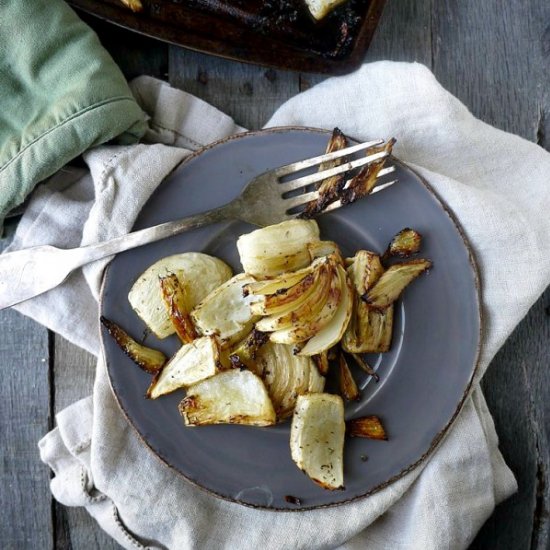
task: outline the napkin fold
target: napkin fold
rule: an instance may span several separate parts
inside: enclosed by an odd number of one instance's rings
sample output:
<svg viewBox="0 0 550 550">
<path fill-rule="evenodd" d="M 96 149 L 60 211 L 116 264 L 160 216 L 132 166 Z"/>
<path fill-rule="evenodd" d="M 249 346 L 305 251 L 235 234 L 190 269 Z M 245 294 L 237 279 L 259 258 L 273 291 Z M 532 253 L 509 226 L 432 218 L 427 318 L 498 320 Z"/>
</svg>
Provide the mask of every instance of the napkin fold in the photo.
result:
<svg viewBox="0 0 550 550">
<path fill-rule="evenodd" d="M 496 505 L 516 490 L 516 482 L 498 450 L 497 435 L 478 382 L 497 350 L 550 281 L 550 262 L 545 241 L 550 231 L 550 218 L 539 214 L 550 209 L 550 155 L 534 144 L 491 127 L 474 118 L 460 102 L 441 87 L 427 68 L 417 64 L 378 62 L 364 66 L 352 74 L 331 79 L 291 99 L 277 111 L 267 125 L 299 124 L 330 128 L 337 126 L 360 139 L 397 135 L 396 156 L 414 166 L 456 214 L 473 247 L 481 272 L 485 321 L 480 371 L 471 393 L 446 437 L 430 458 L 413 471 L 372 496 L 340 507 L 297 513 L 283 513 L 255 510 L 218 499 L 191 485 L 166 467 L 144 446 L 119 409 L 110 390 L 104 359 L 99 356 L 93 396 L 68 407 L 57 416 L 57 427 L 39 442 L 41 457 L 55 472 L 50 486 L 56 499 L 70 506 L 84 506 L 110 535 L 126 548 L 274 548 L 389 548 L 425 549 L 466 548 Z M 11 250 L 46 242 L 78 244 L 107 238 L 129 230 L 137 213 L 164 176 L 192 150 L 209 141 L 242 130 L 228 118 L 200 100 L 153 79 L 142 76 L 130 85 L 137 100 L 151 117 L 146 140 L 156 144 L 97 148 L 85 155 L 91 173 L 84 174 L 71 170 L 58 174 L 35 194 L 17 232 Z M 63 286 L 16 308 L 98 355 L 96 298 L 102 263 L 73 275 Z M 517 279 L 517 265 L 531 265 Z"/>
<path fill-rule="evenodd" d="M 136 143 L 146 130 L 145 115 L 134 99 L 121 72 L 92 30 L 79 19 L 66 3 L 60 0 L 34 0 L 28 3 L 17 0 L 5 0 L 0 3 L 0 96 L 2 103 L 0 114 L 0 230 L 5 214 L 21 203 L 38 182 L 50 176 L 70 161 L 88 149 L 116 138 L 119 143 Z"/>
</svg>

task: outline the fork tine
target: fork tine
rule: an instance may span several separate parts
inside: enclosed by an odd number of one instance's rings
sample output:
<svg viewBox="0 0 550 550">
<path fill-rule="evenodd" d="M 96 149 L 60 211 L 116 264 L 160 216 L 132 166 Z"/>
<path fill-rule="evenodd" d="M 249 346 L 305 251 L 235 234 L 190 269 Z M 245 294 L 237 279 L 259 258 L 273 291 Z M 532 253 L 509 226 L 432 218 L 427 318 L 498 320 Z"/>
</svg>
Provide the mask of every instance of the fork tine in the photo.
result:
<svg viewBox="0 0 550 550">
<path fill-rule="evenodd" d="M 286 199 L 284 199 L 287 210 L 303 205 L 311 201 L 317 200 L 319 197 L 319 192 L 317 191 L 302 194 Z M 375 187 L 370 194 L 375 193 L 393 184 L 396 180 L 386 183 L 377 183 Z M 395 171 L 394 165 L 383 169 L 377 174 L 377 180 L 383 176 L 384 176 Z M 343 188 L 346 189 L 353 178 L 349 178 L 346 182 Z M 327 211 L 326 208 L 323 212 Z"/>
<path fill-rule="evenodd" d="M 392 186 L 399 181 L 396 179 L 391 181 L 381 184 L 373 189 L 370 194 L 371 195 Z M 343 206 L 340 200 L 339 200 L 332 203 L 324 209 L 321 213 L 322 214 L 333 211 Z"/>
<path fill-rule="evenodd" d="M 387 157 L 390 154 L 386 151 L 382 151 L 350 162 L 345 163 L 339 166 L 309 175 L 305 176 L 286 182 L 279 184 L 281 193 L 285 193 L 297 189 L 301 188 L 339 174 L 344 173 L 363 166 L 377 160 Z"/>
<path fill-rule="evenodd" d="M 362 143 L 339 150 L 308 159 L 292 163 L 279 167 L 275 171 L 275 175 L 278 177 L 282 177 L 313 166 L 326 162 L 366 149 L 383 144 L 385 140 L 376 140 Z"/>
<path fill-rule="evenodd" d="M 319 192 L 317 191 L 307 193 L 298 195 L 284 200 L 284 204 L 287 209 L 291 209 L 302 205 L 311 201 L 318 200 L 319 198 Z"/>
</svg>

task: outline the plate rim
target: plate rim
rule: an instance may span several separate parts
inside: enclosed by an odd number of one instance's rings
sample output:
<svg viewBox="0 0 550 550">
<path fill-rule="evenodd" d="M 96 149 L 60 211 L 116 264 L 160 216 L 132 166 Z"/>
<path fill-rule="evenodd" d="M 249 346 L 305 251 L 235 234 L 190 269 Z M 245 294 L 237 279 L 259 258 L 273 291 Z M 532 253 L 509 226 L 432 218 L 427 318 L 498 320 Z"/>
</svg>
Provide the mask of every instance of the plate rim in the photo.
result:
<svg viewBox="0 0 550 550">
<path fill-rule="evenodd" d="M 413 174 L 435 200 L 457 230 L 468 254 L 468 262 L 473 275 L 477 308 L 477 316 L 479 323 L 478 338 L 473 365 L 470 376 L 453 413 L 439 432 L 435 435 L 427 448 L 418 459 L 385 481 L 373 487 L 364 493 L 336 502 L 291 508 L 283 508 L 243 502 L 217 492 L 200 484 L 187 476 L 151 446 L 131 419 L 114 387 L 105 351 L 104 332 L 100 325 L 99 333 L 101 346 L 100 353 L 105 365 L 110 389 L 121 412 L 139 439 L 161 463 L 168 467 L 187 482 L 207 493 L 225 501 L 258 510 L 277 512 L 304 512 L 347 505 L 370 496 L 388 487 L 424 463 L 435 451 L 447 434 L 461 411 L 471 391 L 476 374 L 479 372 L 483 340 L 485 318 L 483 310 L 481 277 L 473 249 L 458 218 L 451 208 L 438 194 L 429 182 L 407 163 L 392 156 L 392 161 Z M 219 139 L 200 148 L 188 155 L 171 170 L 159 184 L 159 186 L 173 173 L 185 164 L 213 148 L 233 140 L 272 133 L 282 133 L 292 131 L 302 131 L 306 133 L 318 133 L 330 135 L 331 130 L 313 127 L 289 125 L 272 127 L 239 133 Z M 112 262 L 108 263 L 103 273 L 98 304 L 98 317 L 102 315 L 104 293 Z M 347 135 L 350 139 L 360 142 L 357 138 Z M 138 216 L 146 206 L 147 200 Z"/>
</svg>

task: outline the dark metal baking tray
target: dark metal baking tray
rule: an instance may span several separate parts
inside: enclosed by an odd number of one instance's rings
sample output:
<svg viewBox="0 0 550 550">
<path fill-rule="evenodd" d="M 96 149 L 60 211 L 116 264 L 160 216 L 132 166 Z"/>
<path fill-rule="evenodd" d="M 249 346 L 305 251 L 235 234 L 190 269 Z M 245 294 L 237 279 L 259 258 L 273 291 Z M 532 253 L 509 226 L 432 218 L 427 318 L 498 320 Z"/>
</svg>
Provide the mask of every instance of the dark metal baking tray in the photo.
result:
<svg viewBox="0 0 550 550">
<path fill-rule="evenodd" d="M 195 50 L 227 58 L 279 68 L 309 72 L 340 74 L 351 71 L 361 64 L 381 15 L 386 0 L 347 0 L 320 22 L 315 22 L 310 16 L 302 0 L 172 0 L 142 1 L 144 8 L 140 13 L 134 13 L 124 6 L 117 0 L 69 0 L 72 6 L 121 26 L 158 39 Z"/>
</svg>

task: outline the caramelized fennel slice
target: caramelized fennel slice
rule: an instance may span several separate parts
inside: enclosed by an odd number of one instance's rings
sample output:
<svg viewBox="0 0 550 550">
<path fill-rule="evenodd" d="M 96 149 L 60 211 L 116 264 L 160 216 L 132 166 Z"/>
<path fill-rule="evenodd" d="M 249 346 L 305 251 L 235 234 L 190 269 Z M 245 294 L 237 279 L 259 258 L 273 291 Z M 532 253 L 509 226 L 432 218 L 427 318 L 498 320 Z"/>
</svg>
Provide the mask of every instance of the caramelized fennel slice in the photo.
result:
<svg viewBox="0 0 550 550">
<path fill-rule="evenodd" d="M 276 417 L 274 409 L 265 387 L 259 377 L 247 370 L 234 369 L 220 373 L 188 388 L 187 395 L 179 404 L 179 410 L 187 426 L 196 426 L 212 424 L 238 424 L 258 426 L 267 426 L 275 423 Z"/>
<path fill-rule="evenodd" d="M 318 371 L 322 376 L 326 376 L 328 374 L 329 366 L 328 354 L 327 351 L 324 351 L 319 354 L 313 355 L 312 359 L 317 367 Z"/>
<path fill-rule="evenodd" d="M 385 352 L 389 350 L 391 343 L 393 327 L 393 304 L 382 310 L 374 309 L 361 299 L 362 295 L 373 287 L 383 274 L 384 270 L 378 255 L 368 251 L 358 251 L 352 260 L 347 270 L 354 287 L 353 311 L 351 320 L 342 339 L 342 347 L 346 352 L 355 353 Z"/>
<path fill-rule="evenodd" d="M 115 341 L 125 354 L 141 368 L 147 372 L 153 374 L 157 373 L 163 366 L 166 362 L 167 358 L 162 352 L 145 346 L 137 342 L 120 327 L 113 322 L 102 316 L 101 315 L 100 320 Z"/>
<path fill-rule="evenodd" d="M 191 317 L 197 330 L 203 335 L 217 336 L 223 349 L 227 348 L 244 337 L 250 331 L 257 318 L 253 314 L 250 307 L 251 297 L 243 297 L 242 286 L 254 280 L 250 276 L 241 273 L 235 276 L 217 288 L 204 299 L 191 313 Z"/>
<path fill-rule="evenodd" d="M 266 295 L 262 295 L 258 301 L 251 301 L 251 311 L 256 315 L 265 315 L 274 316 L 289 311 L 298 306 L 309 298 L 314 293 L 318 291 L 320 281 L 327 276 L 326 269 L 318 269 L 308 275 L 295 285 L 287 289 L 283 289 L 274 294 Z"/>
<path fill-rule="evenodd" d="M 343 488 L 343 456 L 345 429 L 344 412 L 344 405 L 341 396 L 323 393 L 313 393 L 298 397 L 292 420 L 290 439 L 290 446 L 292 458 L 299 468 L 303 471 L 316 483 L 325 489 L 334 490 Z"/>
<path fill-rule="evenodd" d="M 384 353 L 390 351 L 393 333 L 394 303 L 383 309 L 376 309 L 363 302 L 361 299 L 357 298 L 354 303 L 354 316 L 345 333 L 341 343 L 344 350 L 350 353 Z"/>
<path fill-rule="evenodd" d="M 391 256 L 406 258 L 419 252 L 422 241 L 422 237 L 420 233 L 410 228 L 404 228 L 395 235 L 390 242 L 383 256 L 385 259 Z"/>
<path fill-rule="evenodd" d="M 219 357 L 219 350 L 215 338 L 207 336 L 183 345 L 167 363 L 153 380 L 147 392 L 147 397 L 154 399 L 181 388 L 185 388 L 210 377 L 218 373 Z"/>
<path fill-rule="evenodd" d="M 348 401 L 359 400 L 361 396 L 357 385 L 347 362 L 342 352 L 340 352 L 339 359 L 339 383 L 340 393 L 344 399 Z"/>
<path fill-rule="evenodd" d="M 322 331 L 326 326 L 330 324 L 337 312 L 342 298 L 342 290 L 340 277 L 337 271 L 330 279 L 330 283 L 327 295 L 314 306 L 312 311 L 304 312 L 303 307 L 299 311 L 295 312 L 293 323 L 289 328 L 277 330 L 269 335 L 272 342 L 290 344 L 298 343 L 314 337 Z M 300 316 L 304 314 L 305 318 L 301 319 Z"/>
<path fill-rule="evenodd" d="M 316 222 L 312 220 L 290 220 L 278 224 L 259 229 L 247 234 L 241 235 L 237 241 L 237 247 L 242 265 L 245 272 L 259 278 L 266 278 L 276 276 L 286 271 L 291 271 L 305 267 L 311 262 L 311 256 L 307 246 L 310 243 L 319 241 L 319 229 Z"/>
<path fill-rule="evenodd" d="M 309 340 L 303 348 L 299 351 L 299 355 L 315 355 L 327 350 L 336 344 L 342 337 L 351 318 L 353 301 L 352 289 L 343 267 L 339 264 L 337 267 L 339 278 L 339 282 L 341 293 L 341 297 L 340 302 L 330 322 L 313 337 Z"/>
<path fill-rule="evenodd" d="M 278 420 L 283 420 L 292 414 L 296 402 L 297 396 L 302 394 L 322 391 L 324 387 L 324 379 L 320 374 L 310 358 L 294 355 L 292 348 L 286 345 L 267 343 L 257 354 L 255 371 L 263 380 L 276 412 Z"/>
<path fill-rule="evenodd" d="M 338 194 L 345 183 L 345 178 L 344 174 L 340 174 L 321 181 L 317 186 L 319 193 L 319 198 L 315 201 L 308 203 L 302 215 L 306 218 L 314 217 L 318 213 L 322 211 L 328 204 L 338 199 Z M 335 151 L 344 149 L 348 144 L 347 138 L 338 128 L 334 128 L 333 132 L 329 141 L 325 152 L 330 153 Z M 340 165 L 347 160 L 345 156 L 330 162 L 322 163 L 319 167 L 318 171 L 323 171 Z"/>
<path fill-rule="evenodd" d="M 315 285 L 307 295 L 305 300 L 298 299 L 288 304 L 283 313 L 279 315 L 271 315 L 263 318 L 257 322 L 256 326 L 260 331 L 269 332 L 308 325 L 313 322 L 319 317 L 329 298 L 331 291 L 336 286 L 334 280 L 337 275 L 335 269 L 328 266 L 326 266 L 319 271 L 318 276 L 314 282 Z"/>
<path fill-rule="evenodd" d="M 359 250 L 354 257 L 350 259 L 350 264 L 347 269 L 347 273 L 354 287 L 357 294 L 361 296 L 371 289 L 382 275 L 384 271 L 379 255 L 373 252 L 364 250 Z"/>
<path fill-rule="evenodd" d="M 179 278 L 175 274 L 171 273 L 164 276 L 159 276 L 159 281 L 161 289 L 161 293 L 170 319 L 177 335 L 184 344 L 193 341 L 197 336 L 193 323 L 189 315 L 188 306 L 189 300 L 185 293 L 185 287 L 180 283 L 180 279 L 184 279 L 182 273 Z"/>
<path fill-rule="evenodd" d="M 246 337 L 231 350 L 228 351 L 229 364 L 228 367 L 239 368 L 246 367 L 257 374 L 256 369 L 257 356 L 260 348 L 269 341 L 269 335 L 262 332 L 256 329 L 253 329 L 250 334 Z"/>
<path fill-rule="evenodd" d="M 129 292 L 128 299 L 132 307 L 137 314 L 157 337 L 162 339 L 174 333 L 175 329 L 164 303 L 159 282 L 159 278 L 173 273 L 177 275 L 180 283 L 183 287 L 187 302 L 186 307 L 188 312 L 212 291 L 231 277 L 231 269 L 222 261 L 216 258 L 205 254 L 193 252 L 189 252 L 166 257 L 154 263 L 139 276 Z"/>
<path fill-rule="evenodd" d="M 373 288 L 361 298 L 372 307 L 381 309 L 388 306 L 397 300 L 405 288 L 409 284 L 422 273 L 432 266 L 432 262 L 425 259 L 415 259 L 392 265 L 385 271 Z"/>
<path fill-rule="evenodd" d="M 384 428 L 380 420 L 377 416 L 368 416 L 354 419 L 348 421 L 346 427 L 346 433 L 351 437 L 360 437 L 379 440 L 386 440 L 388 439 Z"/>
</svg>

